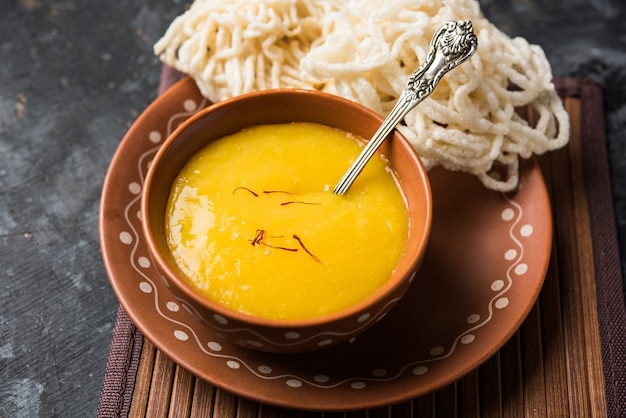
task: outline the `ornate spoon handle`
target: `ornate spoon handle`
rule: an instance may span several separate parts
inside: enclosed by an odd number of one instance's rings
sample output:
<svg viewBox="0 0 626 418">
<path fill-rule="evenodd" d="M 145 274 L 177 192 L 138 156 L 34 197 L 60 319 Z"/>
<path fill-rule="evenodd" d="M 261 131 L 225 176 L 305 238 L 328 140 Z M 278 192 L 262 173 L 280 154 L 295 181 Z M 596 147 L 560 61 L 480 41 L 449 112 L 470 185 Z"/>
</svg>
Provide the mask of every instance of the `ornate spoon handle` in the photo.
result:
<svg viewBox="0 0 626 418">
<path fill-rule="evenodd" d="M 440 80 L 447 72 L 464 62 L 477 50 L 477 39 L 470 21 L 446 22 L 439 28 L 432 40 L 426 62 L 415 72 L 410 76 L 404 89 L 392 110 L 352 165 L 343 176 L 334 189 L 334 193 L 338 195 L 345 194 L 371 157 L 387 136 L 406 115 L 412 109 L 432 93 Z"/>
</svg>

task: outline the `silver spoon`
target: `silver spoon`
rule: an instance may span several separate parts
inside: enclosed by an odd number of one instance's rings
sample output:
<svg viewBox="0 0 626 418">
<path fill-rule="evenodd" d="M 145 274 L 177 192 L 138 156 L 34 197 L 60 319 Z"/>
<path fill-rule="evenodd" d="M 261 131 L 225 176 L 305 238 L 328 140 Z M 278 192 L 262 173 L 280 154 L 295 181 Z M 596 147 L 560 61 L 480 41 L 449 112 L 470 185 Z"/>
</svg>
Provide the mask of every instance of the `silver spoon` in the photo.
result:
<svg viewBox="0 0 626 418">
<path fill-rule="evenodd" d="M 477 49 L 477 40 L 471 21 L 451 21 L 442 25 L 435 34 L 432 40 L 426 62 L 410 76 L 404 89 L 394 107 L 379 128 L 352 165 L 343 176 L 333 190 L 336 195 L 344 195 L 366 164 L 387 136 L 408 113 L 413 108 L 431 94 L 442 77 L 449 71 L 467 60 Z"/>
</svg>

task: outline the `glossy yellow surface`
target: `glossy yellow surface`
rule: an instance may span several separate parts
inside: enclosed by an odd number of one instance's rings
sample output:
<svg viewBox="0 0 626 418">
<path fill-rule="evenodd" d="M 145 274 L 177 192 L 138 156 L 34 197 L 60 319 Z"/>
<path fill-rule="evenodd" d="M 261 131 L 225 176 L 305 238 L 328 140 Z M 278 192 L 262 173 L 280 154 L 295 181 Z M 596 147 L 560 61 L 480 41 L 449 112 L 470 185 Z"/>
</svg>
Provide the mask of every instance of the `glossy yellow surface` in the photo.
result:
<svg viewBox="0 0 626 418">
<path fill-rule="evenodd" d="M 167 207 L 166 226 L 168 245 L 179 266 L 196 288 L 212 299 L 232 309 L 258 316 L 279 319 L 297 319 L 312 318 L 339 311 L 357 303 L 378 289 L 390 276 L 402 252 L 408 236 L 408 215 L 405 201 L 387 164 L 380 156 L 373 157 L 346 195 L 337 197 L 332 191 L 336 183 L 362 149 L 362 142 L 338 130 L 311 123 L 255 126 L 212 143 L 195 155 L 180 173 L 172 189 Z"/>
</svg>

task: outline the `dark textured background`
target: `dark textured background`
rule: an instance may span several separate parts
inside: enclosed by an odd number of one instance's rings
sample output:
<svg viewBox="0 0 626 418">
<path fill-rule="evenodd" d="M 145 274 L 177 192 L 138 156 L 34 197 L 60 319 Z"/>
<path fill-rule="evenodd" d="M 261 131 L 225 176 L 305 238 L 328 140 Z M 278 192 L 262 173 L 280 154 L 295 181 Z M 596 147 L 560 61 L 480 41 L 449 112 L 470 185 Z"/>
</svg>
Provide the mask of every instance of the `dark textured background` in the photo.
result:
<svg viewBox="0 0 626 418">
<path fill-rule="evenodd" d="M 76 0 L 0 0 L 0 417 L 80 417 L 95 416 L 117 304 L 101 262 L 98 238 L 98 209 L 101 186 L 111 157 L 130 124 L 156 96 L 160 66 L 151 49 L 173 18 L 184 10 L 184 1 Z M 624 266 L 626 242 L 626 6 L 622 0 L 481 0 L 484 13 L 503 31 L 543 46 L 557 76 L 584 75 L 605 86 L 610 163 Z"/>
</svg>

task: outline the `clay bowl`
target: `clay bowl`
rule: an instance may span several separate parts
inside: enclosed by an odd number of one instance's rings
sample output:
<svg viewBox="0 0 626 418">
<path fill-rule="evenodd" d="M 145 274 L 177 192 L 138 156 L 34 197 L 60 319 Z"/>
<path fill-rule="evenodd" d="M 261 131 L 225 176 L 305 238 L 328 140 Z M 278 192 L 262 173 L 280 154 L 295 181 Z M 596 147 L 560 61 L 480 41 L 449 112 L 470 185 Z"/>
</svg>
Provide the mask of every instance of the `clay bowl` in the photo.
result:
<svg viewBox="0 0 626 418">
<path fill-rule="evenodd" d="M 370 139 L 383 119 L 367 108 L 339 97 L 313 91 L 285 89 L 259 92 L 240 96 L 208 107 L 185 122 L 165 141 L 152 162 L 144 183 L 141 205 L 142 226 L 149 252 L 162 279 L 184 308 L 226 340 L 244 347 L 269 352 L 304 352 L 329 347 L 349 340 L 376 323 L 399 301 L 409 287 L 422 260 L 430 231 L 432 215 L 432 205 L 429 181 L 423 165 L 410 143 L 396 131 L 379 149 L 390 162 L 407 201 L 410 219 L 409 236 L 404 252 L 393 274 L 384 285 L 364 300 L 340 312 L 307 320 L 271 320 L 233 311 L 201 295 L 188 284 L 172 259 L 166 243 L 164 221 L 165 207 L 173 180 L 191 157 L 210 142 L 239 131 L 248 126 L 271 123 L 312 122 L 344 130 Z"/>
</svg>

